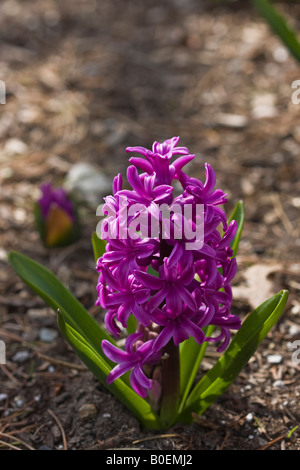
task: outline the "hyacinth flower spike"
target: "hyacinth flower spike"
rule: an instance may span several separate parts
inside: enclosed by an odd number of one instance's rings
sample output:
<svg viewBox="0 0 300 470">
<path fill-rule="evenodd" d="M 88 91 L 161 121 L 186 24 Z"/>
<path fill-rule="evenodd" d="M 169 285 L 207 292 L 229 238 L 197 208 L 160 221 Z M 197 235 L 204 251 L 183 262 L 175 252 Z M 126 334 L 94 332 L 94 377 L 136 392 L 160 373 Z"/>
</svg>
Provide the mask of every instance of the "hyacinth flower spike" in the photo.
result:
<svg viewBox="0 0 300 470">
<path fill-rule="evenodd" d="M 234 220 L 228 226 L 224 211 L 219 206 L 228 201 L 226 196 L 220 189 L 215 189 L 216 177 L 211 165 L 205 164 L 205 182 L 189 177 L 182 168 L 194 158 L 185 147 L 176 147 L 180 138 L 176 137 L 159 144 L 155 142 L 150 150 L 140 147 L 130 147 L 127 151 L 140 153 L 145 159 L 132 157 L 127 172 L 128 182 L 132 189 L 128 190 L 120 189 L 114 192 L 114 211 L 115 219 L 110 221 L 116 228 L 122 225 L 121 197 L 126 197 L 128 210 L 133 210 L 134 218 L 155 213 L 152 207 L 168 203 L 171 210 L 171 225 L 174 229 L 175 220 L 182 228 L 182 239 L 174 238 L 174 230 L 165 231 L 160 217 L 160 231 L 152 238 L 149 224 L 148 238 L 140 238 L 140 231 L 136 231 L 134 240 L 124 240 L 113 230 L 114 239 L 107 239 L 106 251 L 98 261 L 97 268 L 99 274 L 98 291 L 102 293 L 98 298 L 97 303 L 110 310 L 106 316 L 107 328 L 119 335 L 118 322 L 126 329 L 130 308 L 124 316 L 124 305 L 131 305 L 131 310 L 137 321 L 137 328 L 142 325 L 150 330 L 155 326 L 157 336 L 155 340 L 144 339 L 143 348 L 151 359 L 151 354 L 160 356 L 156 366 L 162 366 L 162 370 L 167 374 L 163 358 L 166 353 L 171 361 L 174 375 L 166 381 L 162 376 L 162 388 L 161 405 L 170 411 L 161 411 L 167 415 L 175 405 L 174 390 L 178 391 L 179 381 L 178 346 L 191 336 L 201 345 L 205 341 L 218 342 L 223 350 L 228 345 L 231 329 L 240 329 L 240 319 L 229 312 L 232 300 L 230 283 L 236 271 L 230 244 L 238 227 Z M 202 223 L 204 231 L 201 248 L 188 249 L 184 229 L 187 222 L 195 226 L 197 222 L 195 210 L 198 203 L 203 205 Z M 109 382 L 130 369 L 130 362 L 124 362 L 127 352 L 117 354 L 115 347 L 110 349 L 107 343 L 102 342 L 103 350 L 113 360 L 118 363 L 114 373 L 109 376 Z M 145 396 L 145 389 L 151 389 L 151 374 L 148 383 L 141 375 L 143 360 L 139 365 L 138 373 L 134 373 L 135 390 Z M 206 337 L 202 327 L 210 324 L 222 330 L 217 337 Z M 173 214 L 175 205 L 184 210 L 188 204 L 192 207 L 191 218 L 187 221 L 183 214 Z M 181 195 L 174 197 L 172 185 L 177 181 L 182 187 Z M 221 223 L 226 235 L 221 238 L 218 228 Z M 143 259 L 138 257 L 143 245 L 146 251 Z M 133 301 L 134 305 L 127 302 L 124 289 Z M 122 281 L 116 284 L 115 278 L 119 278 L 122 270 Z M 130 282 L 135 290 L 124 288 Z M 140 297 L 135 294 L 139 290 L 144 293 Z M 135 385 L 141 377 L 140 388 Z M 145 171 L 139 174 L 138 169 Z"/>
</svg>

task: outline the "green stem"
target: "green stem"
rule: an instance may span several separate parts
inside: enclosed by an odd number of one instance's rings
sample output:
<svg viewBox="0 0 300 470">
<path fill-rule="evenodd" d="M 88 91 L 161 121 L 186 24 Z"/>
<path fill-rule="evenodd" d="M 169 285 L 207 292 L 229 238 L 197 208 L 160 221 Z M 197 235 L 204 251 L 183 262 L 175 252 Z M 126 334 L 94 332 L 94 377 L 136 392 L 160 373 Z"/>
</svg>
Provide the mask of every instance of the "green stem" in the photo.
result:
<svg viewBox="0 0 300 470">
<path fill-rule="evenodd" d="M 172 338 L 164 349 L 164 355 L 162 369 L 162 397 L 161 402 L 160 415 L 162 426 L 166 429 L 173 425 L 177 417 L 180 400 L 180 364 L 179 347 L 174 345 Z"/>
</svg>

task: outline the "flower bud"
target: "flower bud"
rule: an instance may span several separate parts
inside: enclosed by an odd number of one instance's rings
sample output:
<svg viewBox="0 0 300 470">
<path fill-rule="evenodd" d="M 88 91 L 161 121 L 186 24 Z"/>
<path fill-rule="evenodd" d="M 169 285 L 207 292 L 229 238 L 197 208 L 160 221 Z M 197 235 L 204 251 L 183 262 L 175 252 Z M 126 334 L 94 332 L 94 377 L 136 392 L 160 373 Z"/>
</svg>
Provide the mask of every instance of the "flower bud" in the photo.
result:
<svg viewBox="0 0 300 470">
<path fill-rule="evenodd" d="M 36 225 L 44 245 L 50 248 L 55 247 L 59 247 L 68 245 L 76 241 L 80 235 L 80 231 L 78 217 L 75 205 L 71 200 L 63 188 L 58 188 L 54 189 L 50 183 L 41 185 L 40 189 L 41 191 L 41 196 L 35 204 L 34 211 Z"/>
</svg>

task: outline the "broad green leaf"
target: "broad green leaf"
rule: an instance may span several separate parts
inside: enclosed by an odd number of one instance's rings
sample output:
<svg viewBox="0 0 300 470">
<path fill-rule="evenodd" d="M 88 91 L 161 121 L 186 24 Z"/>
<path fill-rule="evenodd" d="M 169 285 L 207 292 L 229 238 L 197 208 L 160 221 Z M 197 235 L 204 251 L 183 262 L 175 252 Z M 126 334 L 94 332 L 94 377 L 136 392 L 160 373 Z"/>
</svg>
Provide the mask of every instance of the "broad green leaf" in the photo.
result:
<svg viewBox="0 0 300 470">
<path fill-rule="evenodd" d="M 99 238 L 96 232 L 95 231 L 92 235 L 92 243 L 94 254 L 96 264 L 98 260 L 103 254 L 104 254 L 106 245 L 106 241 Z"/>
<path fill-rule="evenodd" d="M 237 231 L 233 240 L 231 243 L 231 247 L 233 251 L 233 257 L 235 257 L 237 253 L 238 247 L 240 241 L 241 235 L 243 229 L 245 216 L 244 215 L 244 206 L 243 201 L 238 201 L 235 206 L 228 219 L 228 223 L 233 220 L 237 221 L 238 225 Z"/>
<path fill-rule="evenodd" d="M 191 412 L 201 414 L 219 397 L 223 394 L 249 360 L 275 323 L 276 323 L 283 311 L 289 295 L 288 291 L 284 290 L 278 293 L 263 303 L 248 316 L 235 336 L 228 348 L 213 367 L 207 372 L 194 388 L 186 401 L 185 406 L 178 420 L 182 420 L 188 422 L 192 422 Z"/>
<path fill-rule="evenodd" d="M 9 253 L 9 261 L 13 268 L 22 280 L 56 312 L 60 308 L 66 322 L 75 329 L 102 355 L 103 353 L 100 344 L 102 339 L 106 339 L 109 341 L 114 342 L 111 337 L 107 334 L 83 306 L 51 271 L 44 267 L 40 264 L 23 254 L 13 251 Z"/>
<path fill-rule="evenodd" d="M 108 363 L 108 359 L 104 356 L 105 357 L 101 357 L 96 349 L 81 335 L 76 330 L 66 323 L 64 317 L 66 317 L 66 313 L 63 309 L 58 309 L 57 314 L 57 324 L 60 331 L 68 342 L 69 342 L 69 337 L 68 332 L 72 332 L 72 335 L 78 339 L 80 341 L 85 344 L 85 346 L 94 351 L 95 354 L 100 356 L 102 361 L 103 363 L 107 364 L 108 369 L 111 370 L 112 368 L 110 364 Z M 107 376 L 105 375 L 102 377 L 104 378 Z"/>
<path fill-rule="evenodd" d="M 98 380 L 116 396 L 136 417 L 145 428 L 150 429 L 160 429 L 160 423 L 159 418 L 152 409 L 147 401 L 142 398 L 132 390 L 132 388 L 119 379 L 115 380 L 109 387 L 105 380 L 111 369 L 111 368 L 105 359 L 94 349 L 92 345 L 75 330 L 65 322 L 63 316 L 58 314 L 57 318 L 59 328 L 62 333 L 72 348 Z"/>
<path fill-rule="evenodd" d="M 293 56 L 300 62 L 300 43 L 297 38 L 296 34 L 287 23 L 285 19 L 277 10 L 277 9 L 266 0 L 252 0 L 252 1 L 262 16 L 267 22 L 276 35 L 280 38 L 283 43 L 288 49 Z"/>
<path fill-rule="evenodd" d="M 180 390 L 181 402 L 179 408 L 179 413 L 182 410 L 188 395 L 193 384 L 196 376 L 198 372 L 207 347 L 207 341 L 200 345 L 192 337 L 180 344 Z M 215 327 L 211 325 L 203 330 L 205 335 L 210 337 Z"/>
</svg>

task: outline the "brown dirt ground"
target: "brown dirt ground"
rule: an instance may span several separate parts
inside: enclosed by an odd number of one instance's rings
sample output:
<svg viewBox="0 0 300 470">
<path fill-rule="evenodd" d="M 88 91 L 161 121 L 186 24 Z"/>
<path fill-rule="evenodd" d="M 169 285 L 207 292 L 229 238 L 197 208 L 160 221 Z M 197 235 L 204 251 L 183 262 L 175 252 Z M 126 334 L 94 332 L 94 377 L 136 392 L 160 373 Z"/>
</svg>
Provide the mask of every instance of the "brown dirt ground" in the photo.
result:
<svg viewBox="0 0 300 470">
<path fill-rule="evenodd" d="M 300 78 L 299 65 L 288 54 L 255 11 L 244 2 L 180 1 L 149 2 L 112 0 L 107 2 L 89 0 L 66 2 L 51 0 L 4 0 L 0 6 L 0 32 L 1 44 L 0 77 L 7 84 L 7 104 L 1 105 L 0 126 L 1 143 L 0 162 L 0 337 L 7 345 L 7 362 L 0 370 L 0 448 L 38 449 L 42 447 L 75 449 L 213 449 L 254 450 L 258 448 L 300 450 L 300 429 L 287 438 L 287 433 L 299 424 L 300 368 L 292 360 L 291 342 L 300 338 L 300 216 L 300 150 L 299 106 L 291 102 L 292 82 Z M 149 146 L 155 140 L 160 141 L 176 135 L 197 157 L 189 172 L 202 179 L 204 161 L 210 162 L 217 172 L 219 186 L 229 193 L 228 212 L 239 198 L 245 202 L 246 222 L 238 258 L 240 270 L 235 283 L 236 293 L 233 310 L 243 316 L 262 300 L 283 288 L 291 290 L 285 313 L 232 386 L 204 415 L 190 426 L 178 425 L 162 435 L 141 429 L 138 422 L 83 366 L 59 334 L 51 343 L 40 341 L 41 327 L 56 329 L 55 314 L 17 278 L 7 262 L 7 254 L 12 249 L 25 253 L 51 269 L 100 322 L 104 313 L 94 308 L 96 276 L 90 238 L 97 222 L 94 209 L 83 205 L 80 210 L 84 227 L 81 241 L 65 249 L 48 250 L 43 247 L 35 230 L 32 207 L 42 180 L 60 184 L 73 164 L 82 161 L 94 164 L 110 179 L 118 172 L 125 173 L 127 162 L 125 147 L 132 145 Z M 296 28 L 300 12 L 299 4 L 285 2 L 278 5 Z M 98 414 L 83 420 L 79 411 L 83 404 L 94 404 Z M 214 363 L 213 348 L 203 364 L 203 371 Z M 269 363 L 268 356 L 281 355 L 279 363 Z"/>
</svg>

